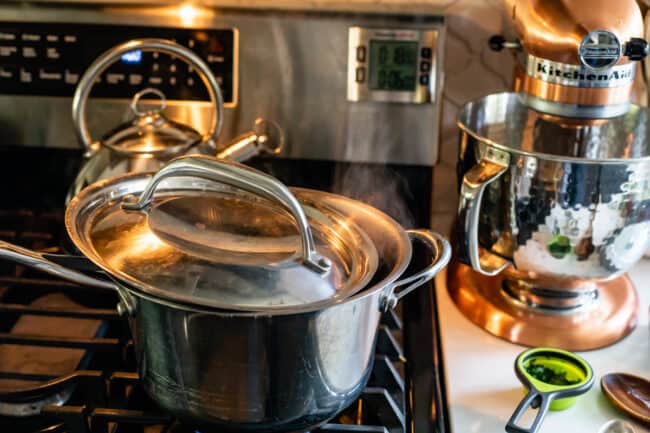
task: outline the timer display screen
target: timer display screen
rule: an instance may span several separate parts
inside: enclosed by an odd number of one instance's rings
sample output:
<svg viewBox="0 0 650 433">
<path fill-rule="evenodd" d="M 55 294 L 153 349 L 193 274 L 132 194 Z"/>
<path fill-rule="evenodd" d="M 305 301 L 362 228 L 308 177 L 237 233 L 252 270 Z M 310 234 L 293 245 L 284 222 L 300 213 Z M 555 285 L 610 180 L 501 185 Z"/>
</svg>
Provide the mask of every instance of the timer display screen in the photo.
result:
<svg viewBox="0 0 650 433">
<path fill-rule="evenodd" d="M 398 91 L 414 91 L 416 84 L 418 53 L 418 41 L 371 40 L 369 44 L 370 49 L 369 62 L 369 87 L 373 90 Z"/>
</svg>

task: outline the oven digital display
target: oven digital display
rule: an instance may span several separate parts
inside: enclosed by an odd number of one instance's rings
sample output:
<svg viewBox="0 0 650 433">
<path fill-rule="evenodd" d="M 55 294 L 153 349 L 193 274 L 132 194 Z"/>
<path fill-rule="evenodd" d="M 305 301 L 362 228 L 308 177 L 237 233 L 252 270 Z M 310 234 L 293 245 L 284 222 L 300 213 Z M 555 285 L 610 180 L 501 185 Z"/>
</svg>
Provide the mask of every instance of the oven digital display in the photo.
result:
<svg viewBox="0 0 650 433">
<path fill-rule="evenodd" d="M 396 91 L 414 91 L 416 85 L 418 52 L 418 41 L 370 40 L 369 47 L 369 87 L 373 90 Z"/>
<path fill-rule="evenodd" d="M 141 63 L 142 59 L 142 52 L 141 50 L 138 50 L 134 51 L 128 52 L 122 55 L 121 58 L 122 62 L 128 64 L 137 64 Z"/>
<path fill-rule="evenodd" d="M 220 85 L 225 104 L 236 104 L 238 31 L 233 28 L 195 29 L 95 24 L 80 24 L 0 21 L 0 95 L 22 95 L 72 97 L 82 75 L 93 61 L 108 49 L 127 40 L 153 37 L 173 40 L 190 49 L 204 60 Z M 104 72 L 92 90 L 92 97 L 131 100 L 136 92 L 145 87 L 155 87 L 164 93 L 168 100 L 205 101 L 209 96 L 197 72 L 180 60 L 162 52 L 136 49 L 126 52 Z"/>
</svg>

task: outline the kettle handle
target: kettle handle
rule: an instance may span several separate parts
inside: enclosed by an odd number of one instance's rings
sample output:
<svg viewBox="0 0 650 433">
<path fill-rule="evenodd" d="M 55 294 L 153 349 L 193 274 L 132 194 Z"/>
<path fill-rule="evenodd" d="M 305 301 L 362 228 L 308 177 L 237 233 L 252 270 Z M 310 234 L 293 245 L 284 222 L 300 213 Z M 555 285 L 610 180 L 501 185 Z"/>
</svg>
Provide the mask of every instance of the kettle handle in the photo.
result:
<svg viewBox="0 0 650 433">
<path fill-rule="evenodd" d="M 183 60 L 196 69 L 197 73 L 207 89 L 211 105 L 217 110 L 209 128 L 203 139 L 204 142 L 209 142 L 212 147 L 216 148 L 215 142 L 222 128 L 224 105 L 221 89 L 209 67 L 198 55 L 191 50 L 172 41 L 154 38 L 147 39 L 135 39 L 113 47 L 98 57 L 88 68 L 80 79 L 74 94 L 72 106 L 72 115 L 78 139 L 85 148 L 86 156 L 90 156 L 99 150 L 100 143 L 93 140 L 88 130 L 86 114 L 87 101 L 93 86 L 98 77 L 123 55 L 129 52 L 136 51 L 150 52 L 155 51 L 175 56 Z"/>
<path fill-rule="evenodd" d="M 484 275 L 494 276 L 510 265 L 509 261 L 497 255 L 480 248 L 479 243 L 479 217 L 483 193 L 489 184 L 497 179 L 507 170 L 508 166 L 488 159 L 481 159 L 478 164 L 464 174 L 461 186 L 459 201 L 458 216 L 460 227 L 462 231 L 461 252 L 469 262 L 473 269 Z"/>
</svg>

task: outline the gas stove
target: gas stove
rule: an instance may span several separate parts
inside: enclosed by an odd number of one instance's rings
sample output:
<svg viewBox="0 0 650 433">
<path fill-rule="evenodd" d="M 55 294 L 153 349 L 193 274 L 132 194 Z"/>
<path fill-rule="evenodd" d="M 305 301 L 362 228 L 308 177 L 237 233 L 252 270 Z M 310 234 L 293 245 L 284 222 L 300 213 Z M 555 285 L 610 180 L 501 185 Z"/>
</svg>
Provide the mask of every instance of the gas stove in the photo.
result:
<svg viewBox="0 0 650 433">
<path fill-rule="evenodd" d="M 433 168 L 437 160 L 441 102 L 444 17 L 402 13 L 398 15 L 207 8 L 183 4 L 160 6 L 93 1 L 4 2 L 0 7 L 0 36 L 8 58 L 0 62 L 0 177 L 0 238 L 38 249 L 55 251 L 66 244 L 61 220 L 66 192 L 78 172 L 82 153 L 71 114 L 72 96 L 81 75 L 104 50 L 133 38 L 169 38 L 197 53 L 206 63 L 222 89 L 225 105 L 218 147 L 250 128 L 259 116 L 279 124 L 287 141 L 278 157 L 248 162 L 289 185 L 331 191 L 364 201 L 388 213 L 406 227 L 430 227 Z M 9 363 L 0 359 L 0 430 L 87 432 L 182 431 L 183 426 L 155 406 L 140 389 L 129 331 L 116 312 L 114 294 L 69 284 L 0 262 L 0 356 L 23 354 Z M 369 386 L 358 401 L 320 429 L 324 431 L 401 432 L 446 432 L 448 425 L 433 284 L 409 294 L 396 313 L 384 316 L 377 342 L 377 358 Z M 167 117 L 205 133 L 215 114 L 193 69 L 176 58 L 158 52 L 136 51 L 127 53 L 104 72 L 93 89 L 87 111 L 89 132 L 95 140 L 124 121 L 134 94 L 149 86 L 167 95 Z M 412 267 L 420 269 L 428 264 L 427 253 L 416 248 Z M 8 417 L 16 402 L 32 402 L 20 408 L 33 416 Z"/>
<path fill-rule="evenodd" d="M 157 407 L 140 387 L 128 324 L 118 315 L 116 295 L 111 291 L 72 284 L 6 262 L 0 264 L 0 431 L 88 433 L 103 432 L 194 432 Z M 376 359 L 370 381 L 359 400 L 315 431 L 324 432 L 369 432 L 402 433 L 418 431 L 449 432 L 445 413 L 443 374 L 434 305 L 434 292 L 431 286 L 408 298 L 401 309 L 383 316 L 376 344 Z M 65 237 L 62 205 L 66 190 L 80 162 L 80 152 L 49 149 L 3 148 L 0 152 L 0 181 L 15 185 L 5 193 L 0 211 L 0 239 L 46 252 L 61 252 Z M 305 160 L 257 159 L 250 164 L 273 174 L 289 184 L 306 187 L 335 189 L 349 171 L 389 172 L 400 179 L 400 192 L 409 198 L 405 211 L 416 224 L 428 224 L 428 192 L 431 181 L 431 170 L 425 167 L 338 163 Z M 423 252 L 416 251 L 415 267 L 428 259 Z M 25 168 L 25 161 L 33 162 Z"/>
</svg>

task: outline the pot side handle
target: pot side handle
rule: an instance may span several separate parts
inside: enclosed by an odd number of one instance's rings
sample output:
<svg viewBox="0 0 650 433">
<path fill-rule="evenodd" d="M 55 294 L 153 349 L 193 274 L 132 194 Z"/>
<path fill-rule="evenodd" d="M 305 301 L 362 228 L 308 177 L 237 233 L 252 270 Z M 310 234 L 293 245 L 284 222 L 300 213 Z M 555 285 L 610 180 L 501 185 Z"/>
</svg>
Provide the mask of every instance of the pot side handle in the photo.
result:
<svg viewBox="0 0 650 433">
<path fill-rule="evenodd" d="M 478 239 L 479 227 L 479 219 L 482 197 L 487 186 L 498 178 L 507 170 L 507 166 L 483 158 L 479 163 L 463 175 L 459 200 L 458 217 L 461 232 L 460 255 L 468 260 L 473 269 L 484 275 L 494 276 L 509 266 L 510 262 L 503 258 L 480 248 Z"/>
<path fill-rule="evenodd" d="M 445 267 L 449 263 L 451 256 L 451 247 L 448 241 L 442 236 L 434 231 L 422 229 L 406 230 L 411 240 L 417 240 L 425 244 L 429 249 L 433 255 L 432 262 L 423 270 L 401 280 L 396 281 L 389 285 L 380 305 L 382 312 L 384 312 L 395 307 L 402 298 L 420 286 L 429 281 Z M 397 292 L 396 289 L 401 286 L 407 286 Z"/>
<path fill-rule="evenodd" d="M 36 252 L 4 241 L 0 241 L 0 259 L 5 259 L 46 273 L 78 284 L 88 286 L 116 291 L 120 299 L 120 303 L 118 306 L 118 311 L 132 313 L 135 307 L 135 302 L 131 295 L 120 289 L 117 285 L 112 282 L 93 277 L 55 262 L 49 259 L 52 255 Z M 84 268 L 89 264 L 83 263 L 83 259 L 79 260 L 72 256 L 58 256 L 63 263 L 73 264 L 77 262 Z"/>
</svg>

